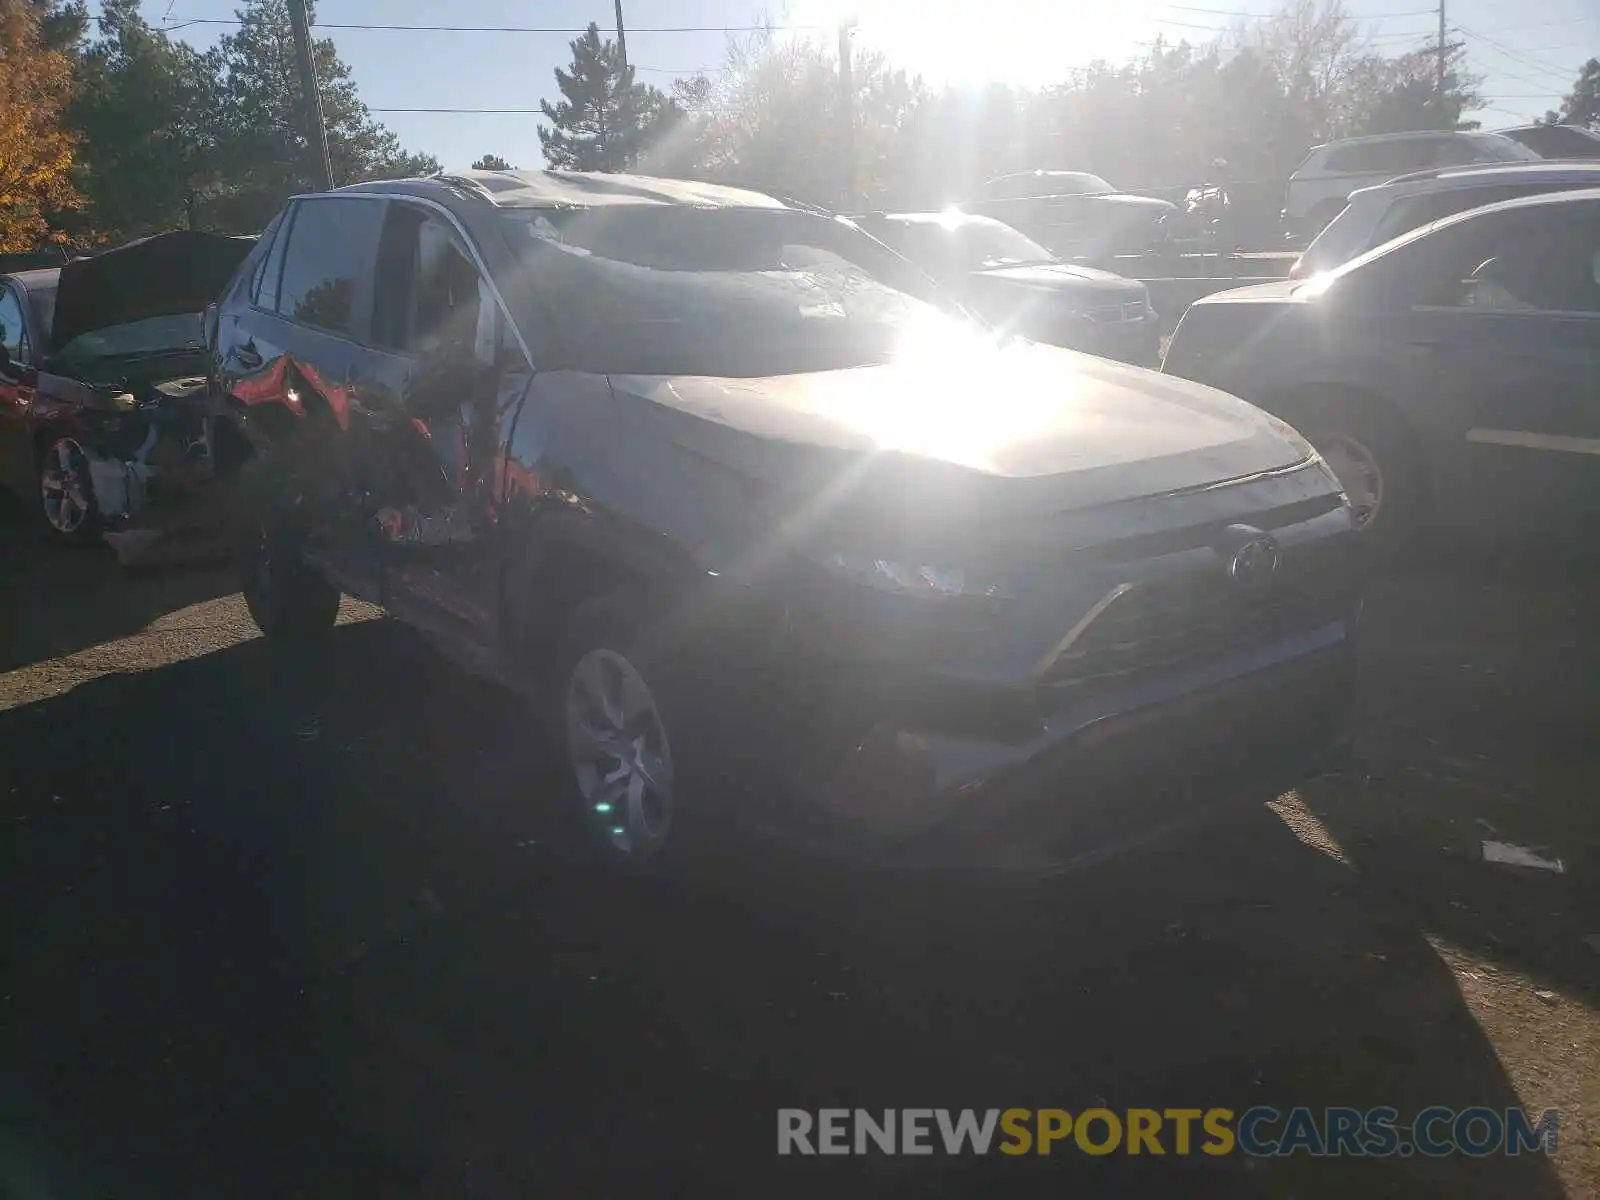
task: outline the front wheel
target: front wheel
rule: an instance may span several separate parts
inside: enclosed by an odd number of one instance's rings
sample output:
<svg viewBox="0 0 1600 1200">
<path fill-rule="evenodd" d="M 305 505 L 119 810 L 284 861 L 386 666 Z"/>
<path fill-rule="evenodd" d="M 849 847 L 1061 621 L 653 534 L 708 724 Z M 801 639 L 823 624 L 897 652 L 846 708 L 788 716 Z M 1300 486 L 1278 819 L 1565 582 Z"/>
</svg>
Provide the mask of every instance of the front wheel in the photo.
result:
<svg viewBox="0 0 1600 1200">
<path fill-rule="evenodd" d="M 1378 559 L 1390 556 L 1408 540 L 1422 522 L 1427 496 L 1426 480 L 1412 430 L 1398 414 L 1380 402 L 1356 395 L 1329 395 L 1305 407 L 1292 420 L 1335 474 L 1348 497 L 1360 542 L 1370 557 Z"/>
<path fill-rule="evenodd" d="M 703 778 L 690 787 L 690 775 L 704 748 L 695 744 L 695 722 L 687 690 L 664 647 L 653 645 L 643 618 L 624 604 L 603 600 L 590 602 L 573 613 L 555 664 L 551 731 L 563 763 L 569 801 L 590 842 L 609 865 L 627 870 L 647 869 L 654 873 L 679 871 L 701 834 L 706 797 Z M 694 802 L 702 811 L 685 809 L 685 794 Z"/>
<path fill-rule="evenodd" d="M 68 436 L 60 436 L 48 441 L 41 454 L 38 471 L 40 510 L 46 532 L 58 541 L 73 544 L 87 544 L 97 540 L 101 531 L 100 516 L 94 493 L 86 452 L 77 440 Z"/>
</svg>

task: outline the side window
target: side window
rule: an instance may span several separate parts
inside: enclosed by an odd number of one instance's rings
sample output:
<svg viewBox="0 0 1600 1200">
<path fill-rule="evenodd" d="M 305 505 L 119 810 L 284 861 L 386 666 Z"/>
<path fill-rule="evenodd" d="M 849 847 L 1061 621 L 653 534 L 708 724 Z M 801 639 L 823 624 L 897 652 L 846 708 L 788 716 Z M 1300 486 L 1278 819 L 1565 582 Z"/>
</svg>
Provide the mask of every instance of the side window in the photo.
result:
<svg viewBox="0 0 1600 1200">
<path fill-rule="evenodd" d="M 470 355 L 487 365 L 499 363 L 502 344 L 501 316 L 492 294 L 453 226 L 429 211 L 398 202 L 391 206 L 380 256 L 380 294 L 374 300 L 374 337 L 379 343 L 416 356 L 435 355 L 447 351 Z"/>
<path fill-rule="evenodd" d="M 372 280 L 384 210 L 383 200 L 343 199 L 305 199 L 296 204 L 283 255 L 275 309 L 286 318 L 363 341 L 372 300 Z M 271 289 L 270 254 L 263 292 Z"/>
<path fill-rule="evenodd" d="M 253 262 L 247 292 L 249 303 L 261 304 L 263 282 L 266 277 L 269 260 L 274 264 L 274 285 L 278 268 L 281 264 L 281 246 L 283 239 L 278 235 L 285 222 L 285 215 L 281 214 L 272 220 L 262 234 L 257 250 L 252 255 Z"/>
<path fill-rule="evenodd" d="M 1451 257 L 1448 283 L 1437 304 L 1482 312 L 1519 313 L 1600 313 L 1600 216 L 1590 207 L 1589 211 L 1542 218 L 1536 213 L 1514 212 L 1481 236 L 1465 239 Z"/>
<path fill-rule="evenodd" d="M 1423 165 L 1440 166 L 1459 166 L 1481 161 L 1480 148 L 1465 138 L 1438 138 L 1430 141 L 1431 155 Z"/>
<path fill-rule="evenodd" d="M 0 342 L 14 361 L 26 361 L 25 349 L 26 337 L 23 313 L 18 294 L 14 288 L 6 287 L 0 290 Z"/>
</svg>

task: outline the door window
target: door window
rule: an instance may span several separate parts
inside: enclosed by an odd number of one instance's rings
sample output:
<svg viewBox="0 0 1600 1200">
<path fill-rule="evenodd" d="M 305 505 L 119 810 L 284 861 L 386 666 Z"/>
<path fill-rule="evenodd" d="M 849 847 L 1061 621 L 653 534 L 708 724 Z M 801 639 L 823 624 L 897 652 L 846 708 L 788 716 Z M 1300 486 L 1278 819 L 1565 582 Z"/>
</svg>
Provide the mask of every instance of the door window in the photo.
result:
<svg viewBox="0 0 1600 1200">
<path fill-rule="evenodd" d="M 1439 299 L 1446 306 L 1482 312 L 1517 313 L 1600 313 L 1600 213 L 1586 205 L 1587 211 L 1550 217 L 1531 212 L 1513 212 L 1478 236 L 1465 239 L 1452 256 L 1451 281 Z"/>
<path fill-rule="evenodd" d="M 308 199 L 297 203 L 282 256 L 281 275 L 273 308 L 291 320 L 363 341 L 372 301 L 372 280 L 384 210 L 383 200 L 341 199 Z M 263 293 L 271 288 L 271 259 L 277 252 L 276 244 L 269 258 Z"/>
<path fill-rule="evenodd" d="M 26 348 L 27 342 L 23 312 L 18 294 L 13 287 L 0 288 L 0 342 L 13 360 L 23 362 L 27 360 Z"/>
<path fill-rule="evenodd" d="M 447 353 L 470 356 L 490 367 L 501 362 L 502 331 L 499 311 L 490 289 L 452 226 L 429 211 L 398 203 L 390 209 L 381 256 L 381 285 L 374 306 L 374 337 L 379 343 L 418 357 Z"/>
</svg>

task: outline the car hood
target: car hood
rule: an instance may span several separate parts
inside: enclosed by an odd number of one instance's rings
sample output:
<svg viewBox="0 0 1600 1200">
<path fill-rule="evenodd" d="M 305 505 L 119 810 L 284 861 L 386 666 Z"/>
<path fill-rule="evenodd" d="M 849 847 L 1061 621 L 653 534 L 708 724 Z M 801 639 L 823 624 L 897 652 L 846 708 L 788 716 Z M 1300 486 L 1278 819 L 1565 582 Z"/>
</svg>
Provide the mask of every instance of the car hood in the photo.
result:
<svg viewBox="0 0 1600 1200">
<path fill-rule="evenodd" d="M 610 382 L 624 419 L 648 426 L 686 450 L 777 488 L 812 495 L 864 488 L 922 504 L 933 493 L 967 497 L 994 516 L 1061 511 L 1198 487 L 1291 465 L 1307 457 L 1310 449 L 1282 423 L 1233 396 L 1168 376 L 1053 347 L 1015 340 L 924 355 L 913 365 L 889 365 L 763 378 L 612 376 Z"/>
<path fill-rule="evenodd" d="M 1063 263 L 1044 263 L 983 269 L 972 273 L 972 282 L 981 288 L 1026 288 L 1082 294 L 1101 294 L 1126 293 L 1136 296 L 1144 290 L 1141 284 L 1111 272 Z"/>
<path fill-rule="evenodd" d="M 85 333 L 154 317 L 199 312 L 219 295 L 254 244 L 254 239 L 191 231 L 175 231 L 146 238 L 92 257 L 75 259 L 61 268 L 50 339 L 53 353 Z"/>
<path fill-rule="evenodd" d="M 1203 297 L 1195 301 L 1195 305 L 1215 305 L 1249 303 L 1297 303 L 1305 301 L 1318 293 L 1318 289 L 1310 285 L 1309 280 L 1282 280 L 1236 288 Z"/>
</svg>

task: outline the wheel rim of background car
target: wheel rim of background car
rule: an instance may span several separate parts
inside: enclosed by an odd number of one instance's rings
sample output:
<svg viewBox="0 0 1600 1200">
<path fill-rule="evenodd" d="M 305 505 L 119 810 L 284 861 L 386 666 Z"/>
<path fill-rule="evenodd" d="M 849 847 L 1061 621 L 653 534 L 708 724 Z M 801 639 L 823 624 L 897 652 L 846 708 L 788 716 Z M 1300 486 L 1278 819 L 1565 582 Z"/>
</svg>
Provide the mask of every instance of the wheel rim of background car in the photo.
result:
<svg viewBox="0 0 1600 1200">
<path fill-rule="evenodd" d="M 46 518 L 52 528 L 63 534 L 75 533 L 82 528 L 91 511 L 86 474 L 86 461 L 82 447 L 72 438 L 61 438 L 54 442 L 46 453 L 41 472 L 41 497 Z"/>
<path fill-rule="evenodd" d="M 592 649 L 572 669 L 566 700 L 566 734 L 569 759 L 590 820 L 596 821 L 612 848 L 630 858 L 645 858 L 662 844 L 670 826 L 673 793 L 671 751 L 656 702 L 642 675 L 624 656 L 607 649 Z"/>
<path fill-rule="evenodd" d="M 1324 459 L 1339 480 L 1348 497 L 1357 527 L 1368 528 L 1378 516 L 1383 501 L 1384 481 L 1375 456 L 1369 448 L 1356 439 L 1345 435 L 1335 435 L 1324 439 L 1320 449 Z"/>
</svg>

